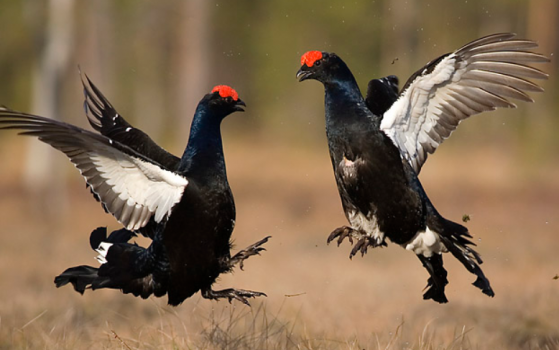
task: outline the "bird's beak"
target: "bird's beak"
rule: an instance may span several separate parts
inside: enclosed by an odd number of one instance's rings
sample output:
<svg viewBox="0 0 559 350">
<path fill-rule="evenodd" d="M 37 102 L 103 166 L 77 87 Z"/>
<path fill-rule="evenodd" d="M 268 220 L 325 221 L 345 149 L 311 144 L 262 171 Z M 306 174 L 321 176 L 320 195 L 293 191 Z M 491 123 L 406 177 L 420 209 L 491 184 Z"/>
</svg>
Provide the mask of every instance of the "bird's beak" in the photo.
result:
<svg viewBox="0 0 559 350">
<path fill-rule="evenodd" d="M 235 111 L 243 112 L 245 111 L 244 107 L 246 107 L 245 101 L 244 103 L 241 99 L 238 99 L 236 102 L 235 107 Z"/>
<path fill-rule="evenodd" d="M 312 72 L 304 69 L 309 68 L 305 65 L 303 65 L 298 71 L 296 75 L 296 78 L 299 79 L 299 82 L 309 79 L 312 74 Z"/>
</svg>

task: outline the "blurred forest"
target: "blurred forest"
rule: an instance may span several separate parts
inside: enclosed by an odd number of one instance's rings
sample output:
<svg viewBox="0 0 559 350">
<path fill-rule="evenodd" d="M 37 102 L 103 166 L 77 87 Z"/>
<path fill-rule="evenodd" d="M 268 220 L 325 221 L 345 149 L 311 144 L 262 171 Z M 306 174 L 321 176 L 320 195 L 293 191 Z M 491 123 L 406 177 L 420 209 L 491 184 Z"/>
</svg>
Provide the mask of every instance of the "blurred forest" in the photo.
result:
<svg viewBox="0 0 559 350">
<path fill-rule="evenodd" d="M 255 302 L 252 310 L 234 303 L 207 301 L 196 295 L 177 308 L 166 307 L 166 298 L 145 301 L 107 289 L 80 296 L 69 287 L 55 289 L 51 278 L 69 266 L 96 263 L 87 242 L 89 231 L 102 224 L 117 228 L 119 224 L 93 201 L 81 178 L 64 156 L 34 139 L 24 139 L 11 132 L 0 132 L 0 309 L 0 349 L 22 348 L 67 349 L 102 348 L 131 348 L 113 340 L 115 331 L 136 349 L 197 348 L 243 349 L 247 346 L 192 346 L 193 333 L 210 340 L 208 329 L 218 329 L 211 313 L 240 310 L 251 317 L 267 307 L 296 339 L 334 339 L 327 348 L 293 340 L 292 346 L 254 346 L 254 348 L 339 349 L 550 349 L 559 346 L 559 318 L 557 241 L 559 184 L 558 108 L 559 0 L 308 0 L 304 1 L 266 0 L 0 0 L 0 105 L 53 118 L 90 129 L 85 117 L 79 70 L 86 73 L 125 118 L 171 152 L 180 155 L 184 149 L 196 103 L 218 83 L 235 87 L 248 109 L 225 119 L 222 128 L 229 180 L 237 202 L 237 225 L 233 236 L 240 247 L 272 234 L 266 253 L 247 262 L 246 270 L 222 277 L 217 288 L 235 287 L 266 291 L 269 297 Z M 498 296 L 488 299 L 469 285 L 471 276 L 449 256 L 449 305 L 439 305 L 420 299 L 427 275 L 415 257 L 394 245 L 369 252 L 364 258 L 348 259 L 349 245 L 326 247 L 325 240 L 330 230 L 345 223 L 328 156 L 324 128 L 323 89 L 318 82 L 298 83 L 295 77 L 303 53 L 310 50 L 337 52 L 351 68 L 364 92 L 369 79 L 396 74 L 401 84 L 426 62 L 482 36 L 499 32 L 514 32 L 541 45 L 535 51 L 547 55 L 552 63 L 536 65 L 550 76 L 540 83 L 546 92 L 532 95 L 535 104 L 517 102 L 516 110 L 500 110 L 471 118 L 431 157 L 420 178 L 441 214 L 457 222 L 467 213 L 473 218 L 468 225 L 485 260 L 484 268 Z M 402 344 L 394 345 L 392 339 L 406 320 Z M 436 330 L 431 342 L 424 342 L 429 327 Z M 355 337 L 370 345 L 349 342 Z M 472 343 L 458 342 L 460 334 Z"/>
<path fill-rule="evenodd" d="M 559 4 L 553 0 L 472 0 L 450 1 L 389 0 L 353 1 L 316 0 L 298 1 L 206 1 L 106 0 L 84 1 L 62 0 L 37 1 L 29 0 L 1 0 L 0 5 L 0 77 L 0 103 L 18 110 L 27 111 L 84 125 L 78 67 L 92 79 L 125 117 L 164 144 L 183 147 L 193 112 L 198 100 L 216 84 L 230 84 L 248 104 L 247 113 L 226 128 L 237 137 L 263 136 L 281 143 L 322 144 L 321 109 L 321 89 L 311 84 L 298 84 L 294 76 L 302 53 L 311 50 L 333 51 L 342 56 L 352 69 L 363 89 L 370 78 L 398 74 L 402 85 L 409 76 L 428 61 L 469 41 L 491 33 L 511 31 L 541 43 L 539 51 L 551 57 L 553 62 L 544 68 L 553 77 L 557 67 L 553 54 L 559 49 Z M 513 126 L 503 130 L 490 120 L 478 123 L 477 133 L 511 133 L 528 147 L 555 153 L 559 147 L 550 134 L 559 124 L 552 112 L 557 106 L 558 94 L 556 78 L 544 83 L 546 94 L 534 96 L 538 105 L 529 115 L 517 114 L 509 118 Z"/>
</svg>

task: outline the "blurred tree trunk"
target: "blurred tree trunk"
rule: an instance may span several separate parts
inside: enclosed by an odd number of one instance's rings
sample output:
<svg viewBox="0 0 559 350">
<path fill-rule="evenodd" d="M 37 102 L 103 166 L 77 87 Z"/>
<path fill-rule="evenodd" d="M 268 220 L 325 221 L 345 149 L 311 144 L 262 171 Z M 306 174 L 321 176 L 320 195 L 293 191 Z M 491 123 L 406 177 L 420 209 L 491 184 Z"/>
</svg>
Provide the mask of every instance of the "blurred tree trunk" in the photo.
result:
<svg viewBox="0 0 559 350">
<path fill-rule="evenodd" d="M 559 49 L 559 29 L 557 23 L 559 19 L 559 2 L 556 0 L 532 0 L 528 2 L 528 29 L 527 38 L 537 41 L 541 49 L 540 50 L 548 55 L 555 52 Z M 550 65 L 545 65 L 545 71 L 551 75 L 549 76 L 554 76 L 556 65 Z"/>
<path fill-rule="evenodd" d="M 178 77 L 175 99 L 176 103 L 175 116 L 175 124 L 182 135 L 187 135 L 194 111 L 203 94 L 208 93 L 209 86 L 211 57 L 210 58 L 211 49 L 209 24 L 210 18 L 210 8 L 211 2 L 204 0 L 191 0 L 187 1 L 178 1 L 180 13 L 176 39 L 177 50 L 174 59 L 174 64 Z"/>
<path fill-rule="evenodd" d="M 47 27 L 44 36 L 44 45 L 34 73 L 33 94 L 33 102 L 32 113 L 55 119 L 60 119 L 61 101 L 61 87 L 65 69 L 71 52 L 73 28 L 73 0 L 49 0 L 47 8 Z M 37 201 L 39 210 L 46 211 L 46 215 L 63 211 L 65 206 L 64 173 L 63 158 L 55 153 L 50 147 L 34 139 L 29 141 L 29 145 L 24 180 L 26 186 L 37 199 L 45 199 L 44 203 Z"/>
<path fill-rule="evenodd" d="M 557 85 L 556 72 L 557 64 L 553 64 L 555 60 L 554 53 L 557 53 L 559 49 L 559 30 L 557 22 L 559 19 L 559 2 L 556 0 L 532 0 L 528 2 L 527 25 L 527 34 L 519 36 L 537 41 L 540 47 L 535 51 L 542 53 L 551 59 L 552 64 L 537 65 L 537 67 L 549 74 L 550 78 L 547 82 L 538 82 L 547 89 L 543 94 L 533 94 L 536 103 L 529 107 L 531 111 L 532 115 L 527 123 L 529 140 L 525 144 L 530 146 L 532 154 L 549 155 L 555 154 L 558 148 L 555 135 L 555 130 L 559 124 L 557 120 L 555 110 L 557 106 L 556 94 L 553 93 Z"/>
<path fill-rule="evenodd" d="M 142 7 L 138 10 L 139 14 L 135 19 L 138 35 L 142 38 L 142 42 L 151 43 L 150 45 L 133 45 L 133 51 L 141 58 L 141 69 L 137 69 L 134 73 L 134 86 L 129 88 L 134 89 L 134 116 L 136 120 L 135 125 L 146 132 L 157 142 L 162 146 L 166 146 L 161 137 L 166 125 L 175 121 L 166 115 L 168 110 L 165 105 L 165 91 L 163 82 L 167 78 L 164 73 L 165 66 L 163 58 L 167 41 L 166 36 L 165 24 L 169 22 L 168 13 L 164 5 L 160 4 L 155 10 L 153 5 Z M 153 28 L 162 28 L 154 31 Z"/>
<path fill-rule="evenodd" d="M 395 0 L 383 2 L 383 33 L 381 41 L 382 53 L 380 64 L 380 71 L 396 75 L 403 79 L 416 69 L 418 57 L 421 53 L 417 51 L 417 21 L 418 3 L 414 0 Z M 404 80 L 400 82 L 400 89 L 406 81 Z"/>
<path fill-rule="evenodd" d="M 89 2 L 85 2 L 80 5 L 84 13 L 81 14 L 80 19 L 82 25 L 85 30 L 79 40 L 80 44 L 77 49 L 80 51 L 78 55 L 78 61 L 81 66 L 82 72 L 87 74 L 91 79 L 103 92 L 108 97 L 112 95 L 114 90 L 113 77 L 117 76 L 115 73 L 115 66 L 117 61 L 115 58 L 115 41 L 114 37 L 115 27 L 114 22 L 115 10 L 111 0 L 97 0 Z M 78 78 L 76 74 L 76 82 Z"/>
</svg>

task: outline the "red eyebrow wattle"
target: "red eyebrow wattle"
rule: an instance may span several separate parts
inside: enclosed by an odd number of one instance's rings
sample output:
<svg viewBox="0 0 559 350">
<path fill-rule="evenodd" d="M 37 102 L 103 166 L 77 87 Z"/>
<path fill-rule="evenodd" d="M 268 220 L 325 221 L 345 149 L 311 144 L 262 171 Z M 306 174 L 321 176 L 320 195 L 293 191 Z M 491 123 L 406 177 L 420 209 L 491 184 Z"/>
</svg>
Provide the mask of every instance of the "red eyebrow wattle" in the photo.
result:
<svg viewBox="0 0 559 350">
<path fill-rule="evenodd" d="M 232 88 L 228 86 L 224 85 L 217 85 L 219 86 L 215 86 L 210 93 L 219 92 L 219 95 L 223 98 L 230 97 L 235 101 L 239 100 L 238 99 L 238 93 Z"/>
<path fill-rule="evenodd" d="M 318 60 L 322 59 L 323 56 L 321 51 L 307 51 L 301 58 L 301 65 L 305 65 L 305 64 L 309 67 L 310 67 Z"/>
</svg>

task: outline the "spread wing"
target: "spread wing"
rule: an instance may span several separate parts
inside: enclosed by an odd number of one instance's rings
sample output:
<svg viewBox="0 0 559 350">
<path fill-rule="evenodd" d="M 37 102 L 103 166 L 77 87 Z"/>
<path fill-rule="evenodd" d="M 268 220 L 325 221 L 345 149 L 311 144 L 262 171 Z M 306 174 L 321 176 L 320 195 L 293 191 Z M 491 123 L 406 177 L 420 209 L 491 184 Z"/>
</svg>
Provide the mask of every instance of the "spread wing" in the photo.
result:
<svg viewBox="0 0 559 350">
<path fill-rule="evenodd" d="M 104 136 L 87 131 L 69 124 L 41 117 L 3 109 L 0 113 L 0 129 L 12 129 L 21 130 L 20 134 L 33 136 L 66 154 L 72 163 L 78 168 L 88 184 L 101 201 L 106 209 L 110 213 L 129 230 L 136 230 L 145 226 L 153 215 L 155 222 L 159 222 L 169 215 L 175 204 L 179 202 L 188 183 L 187 179 L 165 168 L 130 148 Z"/>
<path fill-rule="evenodd" d="M 452 53 L 444 55 L 429 63 L 411 77 L 405 85 L 398 99 L 384 115 L 380 127 L 392 140 L 399 149 L 402 157 L 408 161 L 418 174 L 429 153 L 434 153 L 437 148 L 456 128 L 461 121 L 472 115 L 502 107 L 516 107 L 509 99 L 534 102 L 525 92 L 542 92 L 543 88 L 526 79 L 547 79 L 547 74 L 528 65 L 550 61 L 547 57 L 527 50 L 537 47 L 535 41 L 515 39 L 516 34 L 504 33 L 487 36 L 472 42 Z"/>
<path fill-rule="evenodd" d="M 126 146 L 171 170 L 176 168 L 181 159 L 168 152 L 158 145 L 145 133 L 141 130 L 133 127 L 118 113 L 108 100 L 85 74 L 85 80 L 82 75 L 82 82 L 85 99 L 84 103 L 84 107 L 89 122 L 93 128 L 103 135 Z"/>
</svg>

